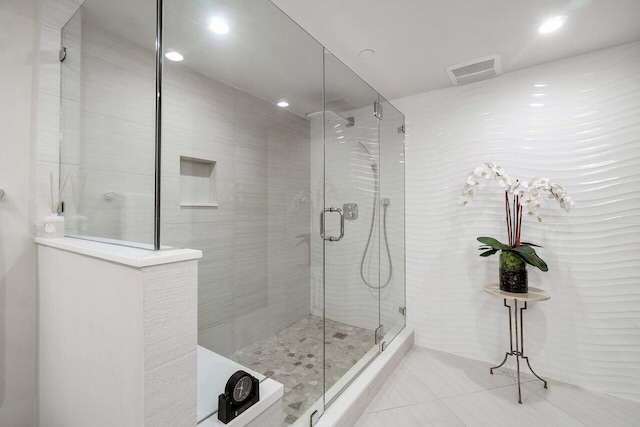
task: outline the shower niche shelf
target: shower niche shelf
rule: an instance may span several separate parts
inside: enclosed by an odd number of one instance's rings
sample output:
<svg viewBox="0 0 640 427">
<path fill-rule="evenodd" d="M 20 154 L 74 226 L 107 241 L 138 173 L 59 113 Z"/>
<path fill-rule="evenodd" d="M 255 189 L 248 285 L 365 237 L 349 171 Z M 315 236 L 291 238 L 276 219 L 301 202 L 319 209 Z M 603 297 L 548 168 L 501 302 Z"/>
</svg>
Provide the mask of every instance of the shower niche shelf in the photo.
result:
<svg viewBox="0 0 640 427">
<path fill-rule="evenodd" d="M 180 156 L 180 207 L 218 207 L 217 197 L 216 166 L 216 161 L 184 156 Z"/>
</svg>

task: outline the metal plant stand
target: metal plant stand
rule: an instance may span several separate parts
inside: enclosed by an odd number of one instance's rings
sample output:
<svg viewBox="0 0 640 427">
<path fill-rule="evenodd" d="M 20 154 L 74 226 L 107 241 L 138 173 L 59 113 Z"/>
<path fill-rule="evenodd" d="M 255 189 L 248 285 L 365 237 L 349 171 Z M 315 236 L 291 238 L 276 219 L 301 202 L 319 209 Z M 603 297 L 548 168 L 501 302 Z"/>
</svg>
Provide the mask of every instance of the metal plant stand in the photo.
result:
<svg viewBox="0 0 640 427">
<path fill-rule="evenodd" d="M 485 285 L 484 290 L 491 295 L 503 298 L 503 305 L 508 308 L 509 314 L 509 329 L 510 351 L 506 352 L 503 360 L 499 365 L 490 368 L 490 373 L 493 374 L 493 370 L 500 368 L 505 364 L 509 356 L 515 356 L 517 368 L 518 394 L 518 403 L 522 404 L 521 393 L 520 368 L 520 359 L 524 359 L 533 375 L 544 383 L 544 388 L 548 388 L 548 382 L 535 373 L 532 368 L 529 359 L 524 352 L 523 310 L 527 310 L 527 302 L 544 301 L 550 299 L 550 295 L 541 289 L 529 287 L 529 293 L 513 293 L 501 291 L 498 284 Z M 507 303 L 507 299 L 513 299 L 514 303 L 512 317 L 512 306 Z M 525 304 L 521 307 L 518 307 L 519 300 Z M 513 326 L 515 323 L 515 335 Z"/>
</svg>

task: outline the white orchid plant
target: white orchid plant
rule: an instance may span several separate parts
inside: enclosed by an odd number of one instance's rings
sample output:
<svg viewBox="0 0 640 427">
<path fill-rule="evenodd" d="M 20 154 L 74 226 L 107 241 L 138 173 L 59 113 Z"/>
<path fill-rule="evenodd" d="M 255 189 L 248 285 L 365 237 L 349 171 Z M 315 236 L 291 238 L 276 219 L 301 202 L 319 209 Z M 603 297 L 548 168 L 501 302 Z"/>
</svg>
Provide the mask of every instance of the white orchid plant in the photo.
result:
<svg viewBox="0 0 640 427">
<path fill-rule="evenodd" d="M 501 166 L 495 163 L 484 163 L 476 168 L 467 179 L 457 203 L 463 207 L 471 207 L 473 198 L 480 187 L 484 187 L 487 180 L 495 180 L 505 190 L 505 210 L 508 240 L 508 244 L 504 244 L 491 237 L 478 237 L 477 240 L 484 244 L 478 248 L 483 251 L 480 256 L 485 257 L 493 255 L 499 251 L 510 253 L 516 258 L 512 260 L 517 263 L 518 259 L 538 268 L 542 271 L 548 271 L 547 265 L 536 253 L 533 247 L 541 247 L 534 244 L 521 241 L 522 216 L 536 218 L 538 222 L 542 221 L 538 211 L 543 205 L 542 192 L 548 192 L 548 199 L 555 199 L 563 210 L 569 212 L 575 205 L 574 201 L 568 196 L 563 186 L 557 183 L 551 183 L 548 178 L 534 178 L 528 181 L 513 178 L 503 170 Z"/>
</svg>

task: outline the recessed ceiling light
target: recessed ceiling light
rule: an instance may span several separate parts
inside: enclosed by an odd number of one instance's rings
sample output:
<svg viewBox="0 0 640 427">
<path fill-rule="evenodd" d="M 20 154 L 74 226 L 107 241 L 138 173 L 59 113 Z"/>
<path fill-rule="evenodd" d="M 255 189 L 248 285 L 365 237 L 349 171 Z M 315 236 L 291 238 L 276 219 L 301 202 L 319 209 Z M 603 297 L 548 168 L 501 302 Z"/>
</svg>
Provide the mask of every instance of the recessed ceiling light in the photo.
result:
<svg viewBox="0 0 640 427">
<path fill-rule="evenodd" d="M 563 15 L 561 16 L 556 16 L 547 20 L 541 25 L 537 28 L 539 33 L 544 34 L 550 33 L 555 31 L 562 27 L 569 17 Z"/>
<path fill-rule="evenodd" d="M 284 100 L 277 102 L 277 106 L 284 108 L 284 107 L 288 107 L 289 105 L 290 104 L 286 101 Z"/>
<path fill-rule="evenodd" d="M 171 52 L 167 52 L 165 55 L 166 58 L 172 61 L 174 61 L 178 62 L 183 60 L 184 59 L 182 55 L 180 53 L 173 51 Z"/>
<path fill-rule="evenodd" d="M 363 58 L 370 58 L 374 56 L 375 55 L 375 51 L 371 49 L 365 49 L 361 51 L 360 51 L 359 55 Z"/>
<path fill-rule="evenodd" d="M 215 33 L 218 34 L 225 34 L 229 32 L 229 27 L 228 25 L 222 18 L 218 17 L 213 17 L 209 23 L 209 29 Z"/>
</svg>

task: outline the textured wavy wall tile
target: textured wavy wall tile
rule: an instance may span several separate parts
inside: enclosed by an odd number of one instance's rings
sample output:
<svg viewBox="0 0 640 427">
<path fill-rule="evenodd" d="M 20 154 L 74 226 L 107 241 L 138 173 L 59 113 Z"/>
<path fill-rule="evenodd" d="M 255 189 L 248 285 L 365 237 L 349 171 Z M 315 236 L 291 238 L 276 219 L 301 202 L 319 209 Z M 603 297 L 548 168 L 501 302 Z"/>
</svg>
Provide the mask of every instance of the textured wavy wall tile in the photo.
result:
<svg viewBox="0 0 640 427">
<path fill-rule="evenodd" d="M 530 285 L 546 289 L 552 296 L 550 301 L 531 305 L 525 314 L 527 350 L 540 375 L 640 401 L 640 77 L 640 42 L 629 44 L 507 74 L 494 79 L 408 97 L 393 103 L 407 116 L 407 282 L 408 324 L 416 329 L 416 344 L 497 363 L 507 344 L 507 313 L 500 302 L 481 291 L 485 283 L 498 282 L 497 258 L 477 258 L 476 235 L 504 236 L 505 228 L 499 187 L 485 189 L 475 198 L 475 208 L 462 210 L 456 204 L 460 185 L 472 169 L 483 161 L 497 161 L 515 176 L 547 176 L 561 182 L 576 200 L 576 209 L 569 214 L 552 207 L 543 210 L 543 223 L 525 222 L 522 230 L 527 239 L 545 246 L 539 252 L 549 265 L 548 274 L 529 269 Z"/>
</svg>

